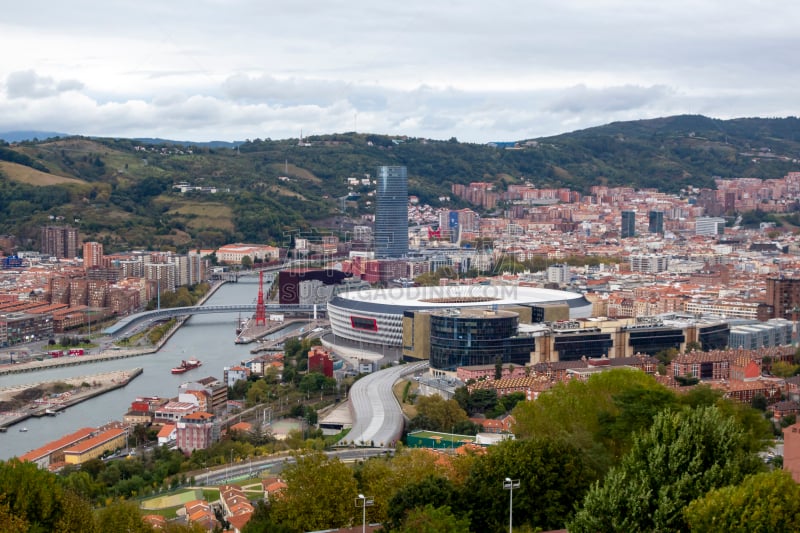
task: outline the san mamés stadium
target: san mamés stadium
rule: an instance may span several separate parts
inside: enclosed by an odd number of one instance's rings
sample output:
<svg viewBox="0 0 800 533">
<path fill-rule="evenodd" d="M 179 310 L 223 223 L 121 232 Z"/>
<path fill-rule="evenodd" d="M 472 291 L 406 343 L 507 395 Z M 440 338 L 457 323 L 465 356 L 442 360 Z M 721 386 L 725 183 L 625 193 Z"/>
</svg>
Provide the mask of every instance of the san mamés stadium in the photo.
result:
<svg viewBox="0 0 800 533">
<path fill-rule="evenodd" d="M 333 334 L 337 337 L 360 343 L 367 343 L 379 346 L 401 347 L 403 343 L 403 316 L 411 317 L 417 311 L 474 308 L 515 311 L 523 323 L 586 318 L 591 317 L 592 305 L 582 294 L 563 291 L 529 287 L 484 285 L 460 285 L 439 287 L 415 287 L 366 290 L 341 293 L 329 302 L 327 308 Z"/>
</svg>

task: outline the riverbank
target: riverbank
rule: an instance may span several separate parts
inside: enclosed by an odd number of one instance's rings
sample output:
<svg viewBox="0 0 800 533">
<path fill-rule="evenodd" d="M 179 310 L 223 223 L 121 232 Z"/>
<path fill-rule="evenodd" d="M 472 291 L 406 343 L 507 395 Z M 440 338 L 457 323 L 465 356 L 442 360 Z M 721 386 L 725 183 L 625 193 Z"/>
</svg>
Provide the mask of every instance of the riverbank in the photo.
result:
<svg viewBox="0 0 800 533">
<path fill-rule="evenodd" d="M 10 427 L 32 417 L 55 416 L 63 410 L 95 397 L 125 386 L 144 372 L 142 368 L 75 377 L 51 382 L 43 382 L 0 389 L 0 432 L 5 432 Z"/>
<path fill-rule="evenodd" d="M 5 375 L 39 371 L 53 368 L 71 366 L 146 355 L 158 352 L 191 316 L 178 317 L 175 324 L 161 338 L 153 347 L 121 349 L 116 347 L 91 354 L 80 356 L 69 356 L 5 365 L 0 365 L 0 376 Z M 196 305 L 201 306 L 224 285 L 227 281 L 221 281 L 212 285 L 207 292 Z"/>
</svg>

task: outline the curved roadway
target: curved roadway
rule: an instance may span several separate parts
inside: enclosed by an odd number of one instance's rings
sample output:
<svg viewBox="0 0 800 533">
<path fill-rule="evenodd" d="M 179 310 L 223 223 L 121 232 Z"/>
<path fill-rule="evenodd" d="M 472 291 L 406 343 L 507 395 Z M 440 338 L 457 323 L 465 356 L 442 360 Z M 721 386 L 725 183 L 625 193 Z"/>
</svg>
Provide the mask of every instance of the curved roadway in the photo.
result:
<svg viewBox="0 0 800 533">
<path fill-rule="evenodd" d="M 338 445 L 356 444 L 377 447 L 388 446 L 400 439 L 403 430 L 404 420 L 401 408 L 394 395 L 392 388 L 395 382 L 404 376 L 421 370 L 428 366 L 428 361 L 396 366 L 373 373 L 358 380 L 351 389 L 349 399 L 354 422 L 351 430 L 345 438 L 340 441 Z"/>
</svg>

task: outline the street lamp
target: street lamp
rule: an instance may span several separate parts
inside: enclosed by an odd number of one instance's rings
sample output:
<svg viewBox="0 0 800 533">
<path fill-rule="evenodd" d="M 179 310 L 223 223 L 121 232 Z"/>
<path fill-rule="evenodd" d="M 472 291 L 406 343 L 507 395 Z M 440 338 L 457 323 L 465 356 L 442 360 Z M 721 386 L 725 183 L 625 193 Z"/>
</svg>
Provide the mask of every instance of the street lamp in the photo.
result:
<svg viewBox="0 0 800 533">
<path fill-rule="evenodd" d="M 507 477 L 503 480 L 503 489 L 509 490 L 510 499 L 509 500 L 509 533 L 512 533 L 513 515 L 513 489 L 518 489 L 520 486 L 520 479 L 513 480 Z"/>
<path fill-rule="evenodd" d="M 362 507 L 362 533 L 366 533 L 366 507 L 374 505 L 374 500 L 363 495 L 364 494 L 359 494 L 355 501 L 355 507 Z"/>
</svg>

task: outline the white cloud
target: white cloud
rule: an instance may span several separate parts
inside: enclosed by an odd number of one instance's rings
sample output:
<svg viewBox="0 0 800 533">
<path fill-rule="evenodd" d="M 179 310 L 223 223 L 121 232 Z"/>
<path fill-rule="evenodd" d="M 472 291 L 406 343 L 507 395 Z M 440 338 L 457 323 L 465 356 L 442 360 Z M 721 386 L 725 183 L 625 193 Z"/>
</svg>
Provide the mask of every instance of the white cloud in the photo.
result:
<svg viewBox="0 0 800 533">
<path fill-rule="evenodd" d="M 20 71 L 12 72 L 7 76 L 5 86 L 7 97 L 11 99 L 20 98 L 43 98 L 50 97 L 62 92 L 79 90 L 83 88 L 83 84 L 76 80 L 65 80 L 57 81 L 48 76 L 40 76 L 33 70 Z"/>
<path fill-rule="evenodd" d="M 117 0 L 49 3 L 46 10 L 35 0 L 7 9 L 0 25 L 0 48 L 9 51 L 0 65 L 0 131 L 20 129 L 56 130 L 88 135 L 161 136 L 192 140 L 296 137 L 300 131 L 319 134 L 353 130 L 486 142 L 548 135 L 608 122 L 681 113 L 702 113 L 723 118 L 739 116 L 784 116 L 796 113 L 796 89 L 800 76 L 800 37 L 794 28 L 800 5 L 772 0 L 681 0 L 653 3 L 618 0 L 512 0 L 502 3 L 407 0 L 401 3 L 336 0 L 312 5 L 260 0 L 175 0 L 168 2 Z"/>
</svg>

